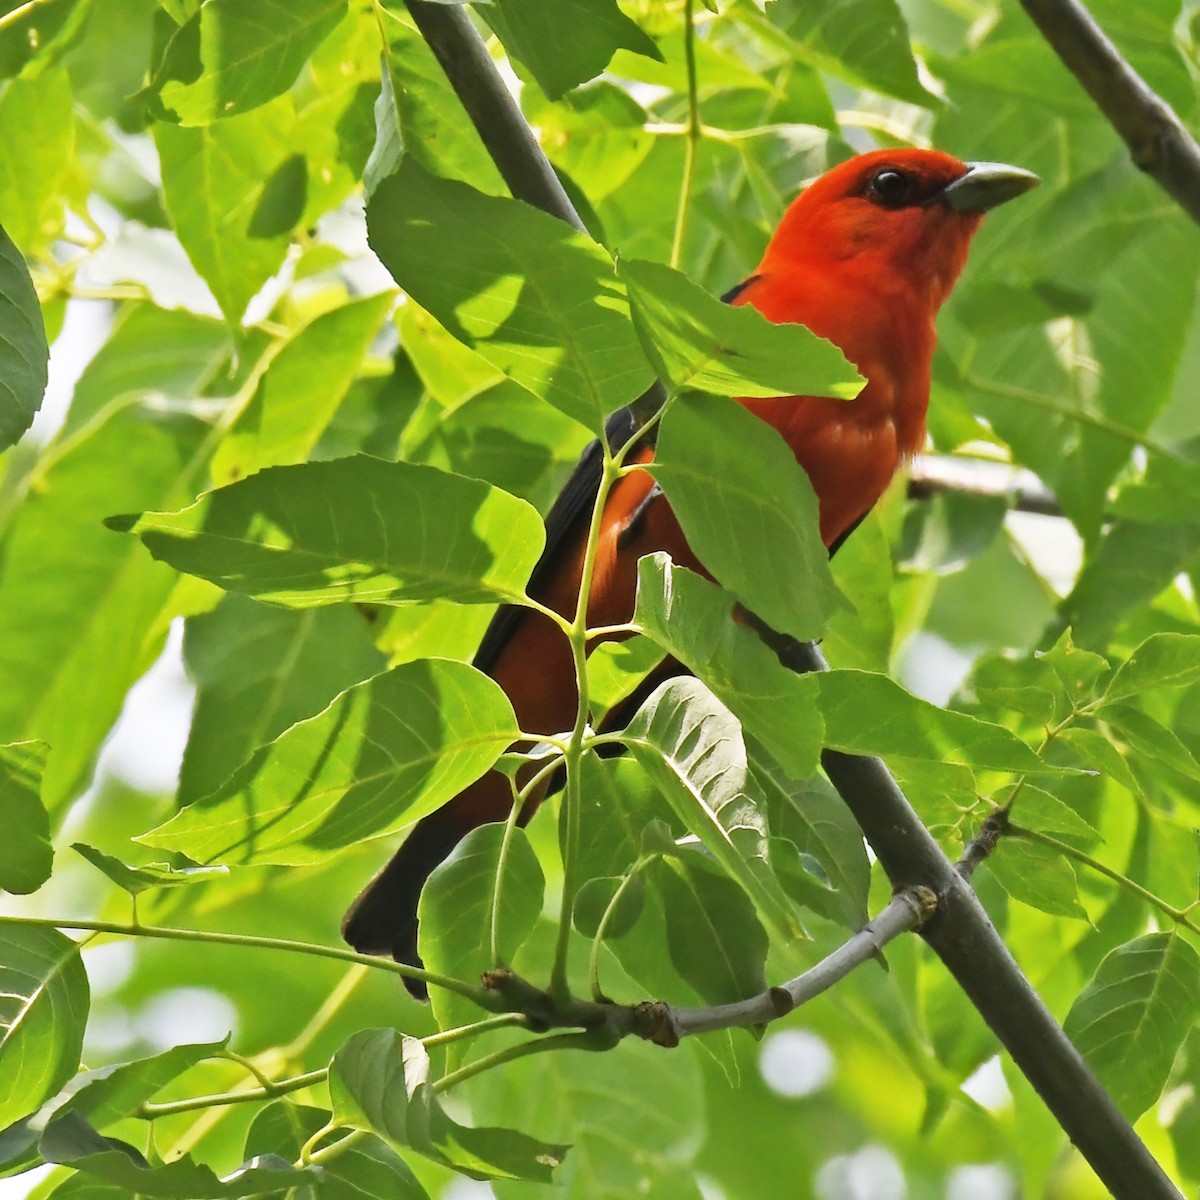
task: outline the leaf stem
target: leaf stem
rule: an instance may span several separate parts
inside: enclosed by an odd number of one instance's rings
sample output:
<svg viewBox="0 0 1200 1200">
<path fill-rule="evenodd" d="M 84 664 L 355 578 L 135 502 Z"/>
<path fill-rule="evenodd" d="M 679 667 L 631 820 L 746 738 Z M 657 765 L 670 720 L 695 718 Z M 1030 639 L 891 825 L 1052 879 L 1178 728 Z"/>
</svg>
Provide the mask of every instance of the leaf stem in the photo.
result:
<svg viewBox="0 0 1200 1200">
<path fill-rule="evenodd" d="M 513 790 L 513 803 L 506 821 L 497 861 L 490 914 L 490 955 L 493 966 L 503 965 L 500 948 L 499 933 L 501 905 L 505 872 L 512 839 L 522 811 L 533 792 L 550 775 L 562 766 L 562 756 L 555 755 L 540 768 L 518 792 L 514 781 L 510 780 Z"/>
<path fill-rule="evenodd" d="M 604 1003 L 606 998 L 600 986 L 599 973 L 599 955 L 608 927 L 625 892 L 639 872 L 658 855 L 650 855 L 638 859 L 624 876 L 604 912 L 598 926 L 593 941 L 589 964 L 589 977 L 592 999 L 598 1003 Z"/>
<path fill-rule="evenodd" d="M 187 1098 L 176 1101 L 141 1104 L 132 1115 L 140 1119 L 151 1120 L 207 1108 L 222 1107 L 252 1101 L 271 1099 L 324 1082 L 328 1073 L 328 1067 L 323 1067 L 303 1074 L 276 1081 L 268 1081 L 257 1087 Z"/>
<path fill-rule="evenodd" d="M 1074 860 L 1111 880 L 1139 897 L 1183 927 L 1194 933 L 1200 934 L 1200 927 L 1189 916 L 1189 909 L 1178 908 L 1150 891 L 1127 876 L 1073 846 L 1050 835 L 1009 822 L 1008 832 L 1013 836 L 1041 843 Z"/>
<path fill-rule="evenodd" d="M 564 756 L 567 775 L 563 806 L 563 887 L 555 954 L 550 981 L 551 994 L 560 1005 L 570 1001 L 570 991 L 567 976 L 567 962 L 572 909 L 578 885 L 577 881 L 582 800 L 580 789 L 581 770 L 590 712 L 586 657 L 588 609 L 604 510 L 620 465 L 619 457 L 614 457 L 605 437 L 600 439 L 604 457 L 602 471 L 590 521 L 575 613 L 569 636 L 576 677 L 578 696 L 576 719 Z"/>
<path fill-rule="evenodd" d="M 477 1059 L 438 1079 L 431 1085 L 434 1093 L 441 1093 L 471 1077 L 526 1056 L 562 1049 L 584 1049 L 591 1050 L 609 1047 L 616 1042 L 603 1031 L 579 1031 L 552 1035 L 518 1043 Z M 606 1035 L 598 1037 L 598 1032 Z"/>
<path fill-rule="evenodd" d="M 469 999 L 488 1010 L 495 1009 L 495 998 L 484 989 L 441 974 L 340 948 L 312 943 L 254 935 L 104 921 L 6 916 L 0 922 L 56 929 L 105 933 L 123 936 L 215 944 L 291 952 L 363 965 L 425 982 L 429 986 L 440 987 Z"/>
<path fill-rule="evenodd" d="M 691 201 L 699 142 L 704 134 L 700 119 L 695 52 L 694 0 L 685 0 L 684 19 L 684 42 L 687 77 L 688 116 L 685 133 L 683 169 L 669 266 L 677 269 L 680 265 Z"/>
<path fill-rule="evenodd" d="M 26 3 L 20 5 L 0 17 L 0 33 L 22 20 L 37 8 L 47 6 L 58 1 L 56 0 L 26 0 Z"/>
</svg>

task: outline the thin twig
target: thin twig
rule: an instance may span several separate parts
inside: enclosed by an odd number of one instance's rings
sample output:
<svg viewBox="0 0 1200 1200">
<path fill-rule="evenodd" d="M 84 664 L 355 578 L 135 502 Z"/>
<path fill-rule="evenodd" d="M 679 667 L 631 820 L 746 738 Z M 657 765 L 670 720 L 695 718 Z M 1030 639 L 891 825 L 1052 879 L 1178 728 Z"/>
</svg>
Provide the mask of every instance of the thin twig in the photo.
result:
<svg viewBox="0 0 1200 1200">
<path fill-rule="evenodd" d="M 1063 513 L 1056 496 L 1032 472 L 999 462 L 948 455 L 920 455 L 912 464 L 909 475 L 908 497 L 915 500 L 927 500 L 942 494 L 966 495 L 983 499 L 993 498 L 1004 499 L 1012 510 L 1042 515 L 1061 517 Z"/>
<path fill-rule="evenodd" d="M 723 1005 L 700 1008 L 667 1007 L 665 1018 L 677 1041 L 685 1036 L 729 1028 L 764 1024 L 781 1017 L 835 985 L 857 967 L 875 957 L 885 945 L 899 935 L 919 928 L 937 909 L 937 897 L 928 888 L 914 887 L 898 892 L 876 918 L 819 963 L 797 977 L 747 1000 Z"/>
<path fill-rule="evenodd" d="M 1200 147 L 1169 104 L 1156 94 L 1124 58 L 1079 0 L 1021 0 L 1022 6 L 1065 65 L 1071 71 L 1128 146 L 1134 164 L 1153 178 L 1196 222 L 1200 223 Z"/>
</svg>

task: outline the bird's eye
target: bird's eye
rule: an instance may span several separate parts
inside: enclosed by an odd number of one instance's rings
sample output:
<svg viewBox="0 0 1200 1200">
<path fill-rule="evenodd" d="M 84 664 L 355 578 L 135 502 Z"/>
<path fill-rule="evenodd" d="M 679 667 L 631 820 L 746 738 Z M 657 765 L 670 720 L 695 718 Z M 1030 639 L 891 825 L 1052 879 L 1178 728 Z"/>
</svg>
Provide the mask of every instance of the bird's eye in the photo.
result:
<svg viewBox="0 0 1200 1200">
<path fill-rule="evenodd" d="M 868 183 L 868 197 L 874 202 L 884 207 L 895 208 L 902 206 L 910 199 L 913 189 L 912 181 L 905 173 L 892 169 L 884 169 L 873 176 Z"/>
</svg>

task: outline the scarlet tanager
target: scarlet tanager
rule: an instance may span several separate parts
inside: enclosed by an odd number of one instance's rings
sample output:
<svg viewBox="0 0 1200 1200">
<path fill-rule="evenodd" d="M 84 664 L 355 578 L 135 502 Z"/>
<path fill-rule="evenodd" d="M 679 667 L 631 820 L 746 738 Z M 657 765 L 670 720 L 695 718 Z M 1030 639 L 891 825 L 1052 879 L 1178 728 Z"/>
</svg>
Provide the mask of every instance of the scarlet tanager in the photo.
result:
<svg viewBox="0 0 1200 1200">
<path fill-rule="evenodd" d="M 749 304 L 775 323 L 800 323 L 839 346 L 868 382 L 854 401 L 808 396 L 740 401 L 779 431 L 808 475 L 818 498 L 821 536 L 832 553 L 883 494 L 900 465 L 923 446 L 935 336 L 934 318 L 965 265 L 969 244 L 986 211 L 1035 186 L 1037 177 L 1019 168 L 993 163 L 966 163 L 939 151 L 897 148 L 863 154 L 838 165 L 814 182 L 790 205 L 754 273 L 723 298 L 735 305 Z M 467 832 L 484 823 L 505 820 L 513 800 L 508 780 L 492 770 L 416 825 L 400 848 L 356 899 L 343 922 L 343 934 L 353 948 L 417 966 L 417 906 L 422 884 Z M 526 609 L 506 607 L 495 615 L 473 663 L 504 687 L 524 732 L 554 734 L 574 725 L 578 697 L 573 662 L 566 637 L 548 618 Z M 651 475 L 638 470 L 619 479 L 604 507 L 588 607 L 588 626 L 612 626 L 631 620 L 638 558 L 666 550 L 678 564 L 702 570 Z M 598 443 L 589 447 L 547 518 L 547 545 L 526 589 L 533 598 L 566 617 L 573 616 L 579 589 L 588 523 L 600 480 L 602 455 Z M 609 418 L 609 445 L 623 445 L 636 431 L 627 411 Z M 653 460 L 653 444 L 645 438 L 626 461 L 640 464 Z"/>
</svg>

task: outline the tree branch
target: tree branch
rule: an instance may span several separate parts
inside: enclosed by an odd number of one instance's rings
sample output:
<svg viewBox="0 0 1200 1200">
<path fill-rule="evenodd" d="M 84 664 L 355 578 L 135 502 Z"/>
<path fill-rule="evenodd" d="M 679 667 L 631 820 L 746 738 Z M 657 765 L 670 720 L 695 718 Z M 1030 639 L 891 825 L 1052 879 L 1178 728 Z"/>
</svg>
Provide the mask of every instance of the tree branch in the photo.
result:
<svg viewBox="0 0 1200 1200">
<path fill-rule="evenodd" d="M 1021 0 L 1022 6 L 1065 65 L 1071 71 L 1128 146 L 1133 163 L 1153 178 L 1196 222 L 1200 223 L 1200 147 L 1170 106 L 1152 90 L 1123 57 L 1079 0 Z"/>
<path fill-rule="evenodd" d="M 908 480 L 909 499 L 926 500 L 941 494 L 965 495 L 982 498 L 1003 498 L 1014 511 L 1061 517 L 1063 513 L 1056 497 L 1032 472 L 999 462 L 948 455 L 920 455 L 912 462 Z"/>
<path fill-rule="evenodd" d="M 1030 985 L 969 886 L 936 843 L 881 760 L 826 750 L 821 758 L 827 774 L 850 809 L 897 890 L 926 886 L 938 897 L 938 911 L 921 932 L 933 948 L 1093 1169 L 1118 1200 L 1182 1200 L 1170 1182 Z M 459 10 L 418 0 L 405 0 L 424 35 L 448 40 L 437 53 L 457 92 L 479 95 L 503 86 L 487 53 L 457 43 L 479 38 Z M 476 100 L 466 106 L 487 146 L 545 161 L 527 129 L 495 128 L 524 122 L 514 103 L 482 106 Z M 759 628 L 785 665 L 799 672 L 828 669 L 817 647 Z M 517 196 L 535 203 L 530 194 L 516 190 L 551 167 L 513 164 L 501 169 Z M 466 76 L 497 76 L 488 86 Z M 545 210 L 561 216 L 556 206 Z"/>
<path fill-rule="evenodd" d="M 841 981 L 853 970 L 877 955 L 886 944 L 901 934 L 918 929 L 936 910 L 938 898 L 927 888 L 911 888 L 898 891 L 881 913 L 836 950 L 800 976 L 749 999 L 729 1004 L 698 1008 L 687 1008 L 665 1005 L 664 1020 L 673 1033 L 675 1043 L 686 1036 L 728 1028 L 765 1024 L 784 1016 Z"/>
</svg>

